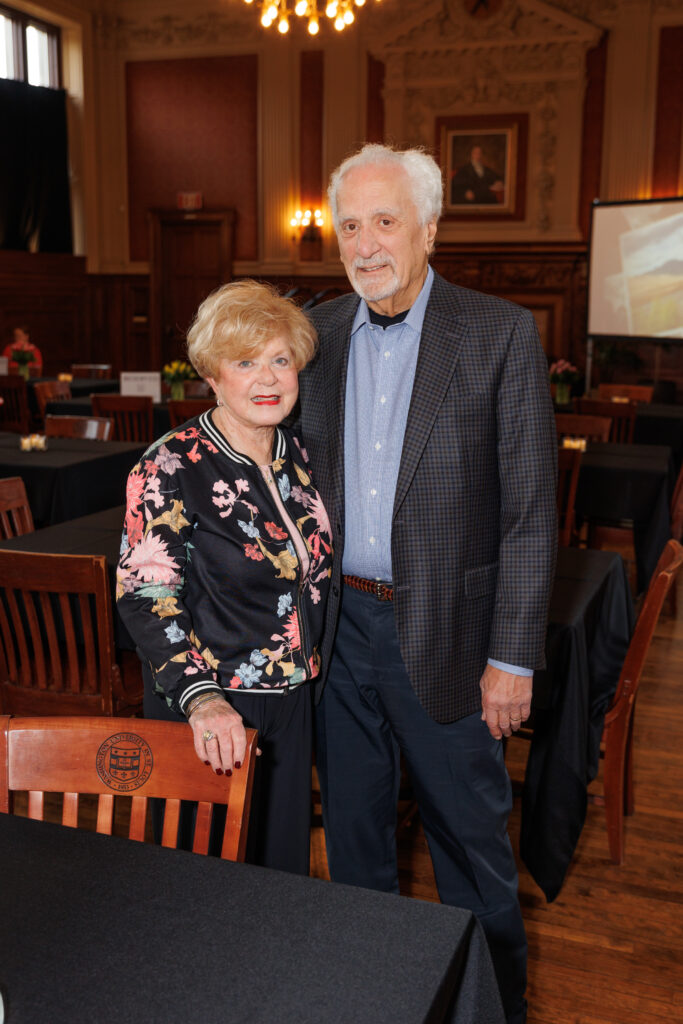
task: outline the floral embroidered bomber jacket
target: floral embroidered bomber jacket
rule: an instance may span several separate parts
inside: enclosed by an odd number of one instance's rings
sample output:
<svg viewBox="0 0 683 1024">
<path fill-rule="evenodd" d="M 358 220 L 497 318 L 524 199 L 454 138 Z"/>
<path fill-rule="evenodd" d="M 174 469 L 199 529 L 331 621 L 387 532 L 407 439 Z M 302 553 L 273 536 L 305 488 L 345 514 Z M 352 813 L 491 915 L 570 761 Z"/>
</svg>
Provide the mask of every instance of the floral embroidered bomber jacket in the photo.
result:
<svg viewBox="0 0 683 1024">
<path fill-rule="evenodd" d="M 151 666 L 157 691 L 176 712 L 184 713 L 189 701 L 203 693 L 229 691 L 280 692 L 317 676 L 320 669 L 318 645 L 322 631 L 331 569 L 331 529 L 324 506 L 312 483 L 305 452 L 287 429 L 276 427 L 271 471 L 284 507 L 300 534 L 309 557 L 305 572 L 277 504 L 257 464 L 232 448 L 212 421 L 209 410 L 156 441 L 130 473 L 127 485 L 127 508 L 117 576 L 117 606 L 125 625 Z"/>
</svg>

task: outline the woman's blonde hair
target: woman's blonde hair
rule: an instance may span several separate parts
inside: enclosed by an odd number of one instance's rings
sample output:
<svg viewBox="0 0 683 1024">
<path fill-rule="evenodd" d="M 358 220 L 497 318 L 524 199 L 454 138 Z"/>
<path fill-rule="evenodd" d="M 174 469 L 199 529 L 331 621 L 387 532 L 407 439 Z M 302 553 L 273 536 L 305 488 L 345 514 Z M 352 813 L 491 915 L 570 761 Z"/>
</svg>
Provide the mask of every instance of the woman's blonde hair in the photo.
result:
<svg viewBox="0 0 683 1024">
<path fill-rule="evenodd" d="M 234 360 L 249 357 L 270 341 L 281 336 L 290 343 L 296 368 L 299 372 L 312 358 L 317 348 L 317 337 L 314 327 L 292 300 L 284 298 L 273 286 L 248 279 L 244 279 L 221 286 L 204 300 L 200 306 L 187 336 L 188 357 L 201 377 L 218 377 L 221 359 Z"/>
</svg>

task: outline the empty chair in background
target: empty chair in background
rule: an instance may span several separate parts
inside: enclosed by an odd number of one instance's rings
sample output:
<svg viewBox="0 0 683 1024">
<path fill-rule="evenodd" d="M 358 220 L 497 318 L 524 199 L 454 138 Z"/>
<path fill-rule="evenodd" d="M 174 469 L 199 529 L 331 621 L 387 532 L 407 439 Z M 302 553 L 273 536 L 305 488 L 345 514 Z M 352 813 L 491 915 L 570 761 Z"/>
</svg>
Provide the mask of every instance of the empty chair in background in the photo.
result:
<svg viewBox="0 0 683 1024">
<path fill-rule="evenodd" d="M 636 414 L 637 414 L 637 402 L 632 400 L 625 402 L 614 402 L 606 400 L 584 398 L 580 398 L 576 400 L 577 413 L 584 415 L 611 417 L 612 423 L 609 440 L 618 443 L 632 443 L 634 435 Z"/>
<path fill-rule="evenodd" d="M 95 379 L 110 379 L 112 376 L 112 364 L 106 363 L 72 363 L 70 371 L 73 377 Z"/>
<path fill-rule="evenodd" d="M 66 416 L 48 415 L 45 418 L 45 432 L 47 437 L 74 438 L 107 441 L 113 437 L 114 420 L 110 417 Z"/>
<path fill-rule="evenodd" d="M 31 419 L 28 402 L 26 381 L 18 374 L 0 375 L 0 430 L 24 434 L 31 433 Z"/>
<path fill-rule="evenodd" d="M 147 443 L 153 441 L 153 399 L 149 396 L 124 396 L 117 394 L 90 394 L 93 414 L 98 417 L 111 417 L 114 421 L 114 440 Z"/>
<path fill-rule="evenodd" d="M 611 401 L 615 399 L 625 399 L 648 403 L 652 402 L 654 391 L 654 385 L 614 384 L 601 383 L 598 387 L 598 396 L 599 400 L 604 400 Z"/>
<path fill-rule="evenodd" d="M 213 399 L 208 397 L 205 399 L 194 399 L 172 400 L 168 402 L 168 409 L 171 429 L 174 429 L 193 417 L 211 408 L 215 403 Z"/>
<path fill-rule="evenodd" d="M 601 416 L 583 415 L 576 413 L 556 413 L 555 418 L 558 441 L 566 437 L 577 438 L 584 438 L 589 441 L 609 442 L 612 422 L 609 417 Z"/>
<path fill-rule="evenodd" d="M 71 388 L 68 382 L 56 380 L 57 381 L 38 381 L 33 385 L 41 421 L 45 418 L 46 407 L 48 402 L 55 401 L 67 400 L 72 398 Z"/>
</svg>

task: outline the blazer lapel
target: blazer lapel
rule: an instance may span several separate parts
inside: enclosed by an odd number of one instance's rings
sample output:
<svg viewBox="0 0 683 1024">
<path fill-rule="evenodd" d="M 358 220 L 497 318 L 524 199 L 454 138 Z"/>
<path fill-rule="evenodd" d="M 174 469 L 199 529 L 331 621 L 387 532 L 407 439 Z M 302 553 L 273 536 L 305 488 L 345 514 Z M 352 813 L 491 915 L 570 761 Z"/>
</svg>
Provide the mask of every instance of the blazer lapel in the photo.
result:
<svg viewBox="0 0 683 1024">
<path fill-rule="evenodd" d="M 439 301 L 444 282 L 436 275 L 424 319 L 414 383 L 405 432 L 393 511 L 395 517 L 406 495 L 430 434 L 435 419 L 449 387 L 459 357 L 468 335 L 467 326 L 455 316 L 452 301 Z"/>
</svg>

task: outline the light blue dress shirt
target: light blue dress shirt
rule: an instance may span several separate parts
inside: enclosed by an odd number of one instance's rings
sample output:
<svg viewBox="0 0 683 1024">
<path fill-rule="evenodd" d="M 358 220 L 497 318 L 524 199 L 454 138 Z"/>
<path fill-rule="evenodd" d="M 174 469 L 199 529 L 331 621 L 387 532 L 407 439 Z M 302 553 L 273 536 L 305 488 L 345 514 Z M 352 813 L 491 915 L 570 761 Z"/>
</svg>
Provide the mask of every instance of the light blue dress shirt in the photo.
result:
<svg viewBox="0 0 683 1024">
<path fill-rule="evenodd" d="M 352 326 L 345 399 L 344 463 L 345 467 L 345 539 L 342 565 L 343 573 L 383 581 L 392 581 L 391 529 L 394 500 L 425 312 L 434 277 L 433 269 L 429 267 L 424 284 L 416 300 L 403 321 L 384 327 L 372 323 L 367 303 L 362 299 Z M 523 675 L 533 675 L 532 671 L 489 659 L 490 665 Z"/>
</svg>

